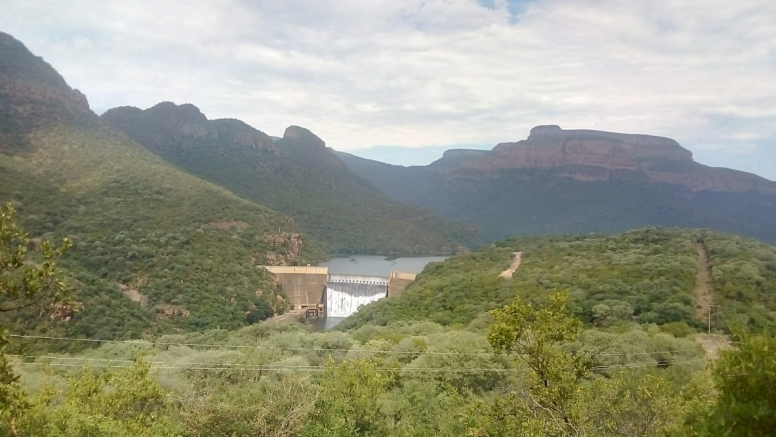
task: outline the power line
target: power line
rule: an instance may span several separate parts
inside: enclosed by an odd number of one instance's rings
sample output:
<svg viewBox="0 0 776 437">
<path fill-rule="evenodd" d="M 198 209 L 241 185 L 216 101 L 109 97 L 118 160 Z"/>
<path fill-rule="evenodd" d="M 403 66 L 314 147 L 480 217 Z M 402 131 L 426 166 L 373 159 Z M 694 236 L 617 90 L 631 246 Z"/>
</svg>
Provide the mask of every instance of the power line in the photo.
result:
<svg viewBox="0 0 776 437">
<path fill-rule="evenodd" d="M 8 337 L 18 338 L 60 341 L 87 342 L 98 343 L 113 343 L 143 345 L 154 346 L 174 346 L 197 347 L 245 349 L 292 351 L 333 352 L 369 352 L 387 354 L 414 355 L 416 354 L 449 355 L 490 356 L 494 356 L 497 354 L 491 353 L 457 352 L 413 351 L 377 351 L 339 348 L 321 348 L 299 347 L 273 346 L 243 345 L 215 344 L 191 343 L 159 342 L 140 340 L 117 340 L 97 339 L 75 338 L 42 336 L 20 335 L 13 334 Z"/>
<path fill-rule="evenodd" d="M 621 364 L 602 366 L 596 366 L 590 368 L 593 370 L 601 370 L 615 368 L 626 368 L 649 367 L 656 367 L 660 365 L 680 365 L 692 363 L 696 363 L 703 358 L 696 358 L 692 359 L 680 361 L 669 361 L 662 363 L 653 364 L 649 363 L 631 363 Z"/>
<path fill-rule="evenodd" d="M 429 355 L 452 356 L 475 356 L 494 357 L 500 354 L 484 352 L 464 352 L 452 351 L 448 352 L 430 351 L 379 351 L 364 349 L 297 347 L 275 346 L 241 345 L 193 343 L 157 342 L 142 340 L 117 340 L 59 337 L 24 335 L 13 334 L 8 337 L 27 339 L 61 341 L 104 343 L 112 343 L 136 345 L 161 346 L 174 346 L 220 348 L 267 350 L 290 351 L 321 352 L 357 352 L 394 355 L 418 355 L 422 354 Z M 603 353 L 592 354 L 594 356 L 620 356 L 643 355 L 673 354 L 691 352 L 699 352 L 699 349 L 686 349 L 682 350 L 676 350 L 641 352 Z"/>
<path fill-rule="evenodd" d="M 205 363 L 162 361 L 147 361 L 151 369 L 204 370 L 274 371 L 321 371 L 326 370 L 328 366 L 274 364 L 256 365 L 237 363 Z M 19 365 L 65 367 L 75 367 L 84 368 L 90 366 L 105 368 L 128 368 L 132 365 L 116 365 L 112 363 L 134 363 L 134 360 L 116 360 L 105 358 L 90 358 L 60 357 L 33 355 L 7 355 L 11 357 L 31 359 L 46 359 L 68 361 L 83 361 L 83 363 L 76 364 L 70 363 L 60 363 L 20 362 L 15 364 Z M 462 373 L 523 373 L 524 369 L 484 368 L 423 367 L 394 367 L 390 368 L 378 368 L 374 371 L 387 372 L 439 372 Z M 657 367 L 656 363 L 626 363 L 603 366 L 593 366 L 589 370 L 598 370 L 622 368 Z M 698 362 L 700 358 L 663 363 L 669 365 L 682 365 Z"/>
</svg>

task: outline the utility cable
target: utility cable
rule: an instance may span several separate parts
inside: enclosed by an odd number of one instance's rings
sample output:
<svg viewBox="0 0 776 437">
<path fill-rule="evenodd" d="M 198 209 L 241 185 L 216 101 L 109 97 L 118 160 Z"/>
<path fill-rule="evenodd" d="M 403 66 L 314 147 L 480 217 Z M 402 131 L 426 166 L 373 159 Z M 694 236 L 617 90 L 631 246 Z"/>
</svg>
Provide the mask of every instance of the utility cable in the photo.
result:
<svg viewBox="0 0 776 437">
<path fill-rule="evenodd" d="M 484 352 L 464 352 L 452 351 L 448 352 L 430 351 L 379 351 L 363 349 L 325 348 L 301 347 L 273 346 L 242 345 L 162 342 L 156 342 L 144 340 L 119 340 L 76 338 L 45 336 L 23 335 L 13 334 L 8 337 L 24 339 L 81 342 L 104 343 L 112 343 L 136 345 L 161 346 L 203 347 L 212 348 L 268 350 L 318 352 L 359 352 L 392 355 L 418 355 L 422 354 L 429 355 L 452 356 L 476 356 L 493 357 L 499 354 Z M 593 356 L 618 356 L 671 354 L 690 352 L 700 352 L 696 349 L 686 349 L 682 350 L 643 352 L 600 353 Z"/>
<path fill-rule="evenodd" d="M 304 371 L 319 371 L 326 370 L 328 366 L 302 365 L 297 366 L 282 364 L 253 365 L 238 363 L 202 363 L 163 361 L 147 361 L 152 369 L 203 370 L 226 370 L 230 369 L 244 371 L 283 371 L 287 370 Z M 113 365 L 118 362 L 129 363 L 135 362 L 130 360 L 115 360 L 104 358 L 84 358 L 23 355 L 7 355 L 11 357 L 60 360 L 65 361 L 84 361 L 85 363 L 74 364 L 70 363 L 60 363 L 20 362 L 15 364 L 19 365 L 65 367 L 76 367 L 83 368 L 91 366 L 105 368 L 128 368 L 132 365 Z M 520 373 L 525 371 L 521 369 L 483 368 L 422 367 L 394 367 L 390 368 L 377 368 L 376 371 L 387 372 L 440 372 L 463 373 L 484 373 L 488 372 L 501 373 Z M 656 363 L 627 363 L 603 366 L 592 366 L 590 370 L 598 370 L 622 368 L 657 367 Z M 698 358 L 689 360 L 666 362 L 665 365 L 683 365 L 696 362 L 702 359 Z"/>
</svg>

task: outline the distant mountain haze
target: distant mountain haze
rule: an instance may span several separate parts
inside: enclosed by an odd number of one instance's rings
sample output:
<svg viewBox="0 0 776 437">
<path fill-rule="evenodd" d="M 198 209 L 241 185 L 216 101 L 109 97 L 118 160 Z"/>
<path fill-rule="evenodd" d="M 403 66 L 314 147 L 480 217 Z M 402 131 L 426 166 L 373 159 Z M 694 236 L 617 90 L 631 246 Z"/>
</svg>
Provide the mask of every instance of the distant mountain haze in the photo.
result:
<svg viewBox="0 0 776 437">
<path fill-rule="evenodd" d="M 754 236 L 769 242 L 776 242 L 776 183 L 752 174 L 721 168 L 712 168 L 693 162 L 692 153 L 671 139 L 647 135 L 624 134 L 591 130 L 564 130 L 558 126 L 535 126 L 526 140 L 500 143 L 491 150 L 447 150 L 442 158 L 427 166 L 401 167 L 363 159 L 344 153 L 339 155 L 353 171 L 396 199 L 428 208 L 445 218 L 472 223 L 484 229 L 487 237 L 495 239 L 511 235 L 592 232 L 612 232 L 647 225 L 706 227 Z"/>
</svg>

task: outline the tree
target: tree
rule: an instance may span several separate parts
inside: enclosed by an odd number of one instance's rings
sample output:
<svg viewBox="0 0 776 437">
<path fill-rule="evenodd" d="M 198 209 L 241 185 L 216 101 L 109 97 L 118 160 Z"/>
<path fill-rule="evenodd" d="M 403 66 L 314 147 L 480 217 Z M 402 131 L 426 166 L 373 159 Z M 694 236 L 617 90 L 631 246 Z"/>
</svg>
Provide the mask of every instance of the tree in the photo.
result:
<svg viewBox="0 0 776 437">
<path fill-rule="evenodd" d="M 743 335 L 737 348 L 722 352 L 714 368 L 715 374 L 715 385 L 718 392 L 716 402 L 706 414 L 695 415 L 689 425 L 691 435 L 700 436 L 753 437 L 773 436 L 776 425 L 776 383 L 776 339 L 770 335 Z"/>
<path fill-rule="evenodd" d="M 8 313 L 33 308 L 43 313 L 59 314 L 72 312 L 73 307 L 69 299 L 71 290 L 55 263 L 72 245 L 69 239 L 65 238 L 57 249 L 50 241 L 43 241 L 38 248 L 39 257 L 32 257 L 27 252 L 30 241 L 27 235 L 17 222 L 14 208 L 9 204 L 0 209 L 0 313 Z M 5 354 L 8 342 L 8 334 L 5 329 L 0 329 L 0 431 L 4 430 L 11 435 L 17 435 L 16 423 L 28 406 L 18 383 L 18 378 L 13 372 Z"/>
<path fill-rule="evenodd" d="M 265 437 L 289 437 L 298 435 L 311 408 L 315 396 L 308 378 L 300 377 L 298 373 L 292 372 L 246 378 L 232 378 L 227 382 L 223 376 L 207 375 L 203 381 L 205 386 L 187 391 L 181 398 L 177 416 L 190 437 L 223 437 L 242 436 Z"/>
<path fill-rule="evenodd" d="M 582 330 L 582 323 L 577 319 L 567 315 L 568 295 L 559 293 L 551 296 L 546 308 L 536 309 L 517 300 L 511 305 L 491 311 L 495 322 L 488 337 L 495 352 L 512 354 L 528 367 L 529 384 L 525 393 L 514 396 L 514 401 L 519 403 L 514 415 L 523 416 L 524 420 L 520 419 L 519 427 L 525 435 L 562 436 L 579 436 L 585 434 L 587 406 L 582 403 L 580 381 L 589 374 L 591 361 L 583 356 L 573 354 L 561 346 L 575 340 Z"/>
<path fill-rule="evenodd" d="M 348 360 L 336 365 L 332 362 L 327 363 L 328 368 L 324 374 L 312 414 L 301 435 L 305 437 L 388 436 L 385 417 L 378 408 L 378 400 L 384 394 L 391 377 L 378 369 L 378 362 L 359 358 L 358 360 Z"/>
<path fill-rule="evenodd" d="M 167 401 L 165 392 L 150 374 L 150 365 L 138 360 L 128 367 L 115 371 L 108 369 L 96 373 L 91 369 L 85 368 L 80 375 L 70 376 L 67 390 L 61 391 L 50 385 L 43 387 L 41 398 L 20 423 L 23 435 L 43 435 L 53 437 L 175 437 L 182 436 L 182 430 L 171 419 L 167 413 Z"/>
</svg>

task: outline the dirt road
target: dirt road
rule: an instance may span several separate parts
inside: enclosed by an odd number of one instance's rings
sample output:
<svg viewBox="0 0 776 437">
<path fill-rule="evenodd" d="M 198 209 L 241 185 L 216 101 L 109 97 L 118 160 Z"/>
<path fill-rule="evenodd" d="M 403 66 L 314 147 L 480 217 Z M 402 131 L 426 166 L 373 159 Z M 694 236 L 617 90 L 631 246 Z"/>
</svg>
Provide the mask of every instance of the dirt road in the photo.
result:
<svg viewBox="0 0 776 437">
<path fill-rule="evenodd" d="M 519 267 L 521 263 L 522 252 L 514 252 L 513 254 L 514 258 L 512 263 L 509 268 L 501 272 L 499 276 L 506 278 L 511 278 L 514 273 Z"/>
<path fill-rule="evenodd" d="M 296 318 L 305 314 L 305 310 L 292 310 L 288 312 L 265 320 L 262 323 L 270 324 L 275 323 L 280 323 L 286 321 L 292 321 L 296 319 Z"/>
</svg>

